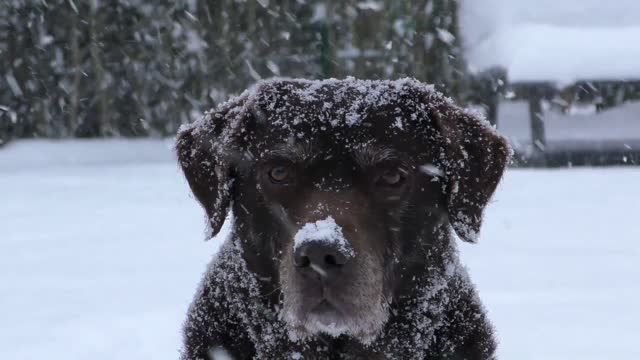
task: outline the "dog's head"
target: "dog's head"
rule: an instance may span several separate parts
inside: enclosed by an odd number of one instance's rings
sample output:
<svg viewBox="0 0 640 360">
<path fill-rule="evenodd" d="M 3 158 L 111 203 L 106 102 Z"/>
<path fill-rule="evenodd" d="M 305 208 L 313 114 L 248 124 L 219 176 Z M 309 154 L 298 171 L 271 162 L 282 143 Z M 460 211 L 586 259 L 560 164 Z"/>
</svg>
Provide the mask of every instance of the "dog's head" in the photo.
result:
<svg viewBox="0 0 640 360">
<path fill-rule="evenodd" d="M 321 332 L 333 335 L 347 334 L 365 343 L 373 339 L 387 321 L 389 303 L 415 267 L 425 268 L 425 249 L 436 246 L 450 225 L 464 241 L 475 241 L 481 225 L 483 209 L 496 188 L 509 156 L 509 149 L 505 141 L 480 119 L 458 108 L 430 87 L 413 80 L 383 81 L 364 81 L 348 79 L 321 81 L 283 80 L 265 81 L 206 115 L 203 119 L 179 132 L 177 146 L 179 160 L 192 191 L 205 210 L 213 232 L 218 232 L 231 205 L 236 217 L 236 233 L 242 244 L 249 269 L 272 285 L 267 295 L 282 300 L 282 317 L 295 335 L 306 336 Z"/>
</svg>

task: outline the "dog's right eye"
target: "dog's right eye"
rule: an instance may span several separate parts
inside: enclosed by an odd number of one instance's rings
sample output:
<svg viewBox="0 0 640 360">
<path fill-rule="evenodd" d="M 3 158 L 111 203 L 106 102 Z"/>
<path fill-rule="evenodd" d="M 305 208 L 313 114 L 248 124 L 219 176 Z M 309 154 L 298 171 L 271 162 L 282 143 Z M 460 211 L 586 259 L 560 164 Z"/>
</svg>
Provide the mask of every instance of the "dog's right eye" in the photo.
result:
<svg viewBox="0 0 640 360">
<path fill-rule="evenodd" d="M 287 184 L 292 176 L 292 171 L 290 167 L 282 165 L 278 165 L 271 168 L 268 173 L 270 179 L 272 183 L 279 184 Z"/>
<path fill-rule="evenodd" d="M 388 170 L 383 173 L 380 177 L 380 180 L 384 185 L 395 186 L 399 184 L 403 181 L 403 178 L 400 172 L 396 169 L 392 170 Z"/>
<path fill-rule="evenodd" d="M 407 177 L 408 171 L 403 168 L 399 167 L 393 167 L 395 168 L 382 169 L 376 177 L 376 185 L 381 186 L 393 188 L 398 188 L 402 186 L 405 181 Z"/>
</svg>

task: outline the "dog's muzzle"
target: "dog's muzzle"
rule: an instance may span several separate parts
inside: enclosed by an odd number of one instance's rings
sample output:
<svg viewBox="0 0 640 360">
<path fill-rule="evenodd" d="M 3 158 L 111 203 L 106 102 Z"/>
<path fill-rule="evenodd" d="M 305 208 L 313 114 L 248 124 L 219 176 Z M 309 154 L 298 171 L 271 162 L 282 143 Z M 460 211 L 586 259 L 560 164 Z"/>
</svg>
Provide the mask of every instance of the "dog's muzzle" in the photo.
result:
<svg viewBox="0 0 640 360">
<path fill-rule="evenodd" d="M 354 251 L 342 233 L 342 229 L 330 215 L 325 219 L 306 224 L 297 232 L 294 238 L 294 245 L 293 264 L 296 270 L 306 279 L 322 286 L 330 286 L 332 282 L 339 278 L 344 268 L 355 255 Z"/>
<path fill-rule="evenodd" d="M 349 262 L 350 258 L 336 246 L 327 242 L 317 241 L 312 241 L 298 247 L 294 252 L 293 262 L 296 270 L 308 280 L 318 283 L 318 285 L 329 285 L 338 278 L 344 266 Z"/>
</svg>

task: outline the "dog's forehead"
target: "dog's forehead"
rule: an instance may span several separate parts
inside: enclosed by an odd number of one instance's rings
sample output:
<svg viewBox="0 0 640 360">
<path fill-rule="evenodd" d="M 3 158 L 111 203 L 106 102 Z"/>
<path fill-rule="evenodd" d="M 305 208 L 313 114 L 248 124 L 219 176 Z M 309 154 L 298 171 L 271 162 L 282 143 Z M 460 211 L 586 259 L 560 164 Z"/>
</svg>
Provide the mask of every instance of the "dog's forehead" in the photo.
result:
<svg viewBox="0 0 640 360">
<path fill-rule="evenodd" d="M 345 160 L 356 160 L 363 163 L 374 164 L 387 160 L 398 159 L 409 154 L 423 154 L 417 149 L 416 141 L 412 140 L 404 133 L 392 130 L 388 131 L 378 127 L 355 126 L 345 131 L 338 130 L 334 128 L 325 128 L 312 130 L 299 127 L 294 131 L 270 129 L 267 133 L 259 134 L 252 145 L 257 150 L 258 158 L 268 158 L 272 157 L 283 158 L 301 162 L 328 160 L 333 162 Z"/>
<path fill-rule="evenodd" d="M 319 163 L 328 162 L 332 163 L 355 162 L 363 166 L 370 166 L 388 161 L 399 161 L 404 162 L 409 160 L 409 152 L 401 146 L 389 142 L 383 143 L 375 141 L 353 142 L 335 141 L 335 139 L 324 139 L 321 141 L 310 141 L 306 139 L 302 139 L 290 138 L 289 141 L 281 143 L 265 143 L 259 154 L 259 158 L 267 159 L 272 158 L 288 159 L 295 162 L 302 163 Z"/>
<path fill-rule="evenodd" d="M 375 81 L 348 79 L 342 80 L 308 81 L 296 80 L 263 82 L 253 90 L 252 101 L 257 117 L 265 122 L 273 129 L 289 129 L 305 125 L 320 131 L 331 128 L 333 132 L 346 129 L 351 130 L 369 126 L 392 125 L 400 131 L 408 120 L 415 121 L 427 114 L 427 105 L 422 99 L 433 92 L 432 87 L 406 79 L 393 81 Z M 406 119 L 408 114 L 411 119 Z"/>
<path fill-rule="evenodd" d="M 348 79 L 317 81 L 284 80 L 264 82 L 253 90 L 250 103 L 256 122 L 256 146 L 272 147 L 277 146 L 286 148 L 286 144 L 304 150 L 304 144 L 313 145 L 318 152 L 327 149 L 339 149 L 345 152 L 359 151 L 364 148 L 372 149 L 384 145 L 392 144 L 401 151 L 410 149 L 416 143 L 409 140 L 418 136 L 424 137 L 435 132 L 429 114 L 430 104 L 425 99 L 434 92 L 432 87 L 407 79 L 392 81 L 375 81 Z"/>
</svg>

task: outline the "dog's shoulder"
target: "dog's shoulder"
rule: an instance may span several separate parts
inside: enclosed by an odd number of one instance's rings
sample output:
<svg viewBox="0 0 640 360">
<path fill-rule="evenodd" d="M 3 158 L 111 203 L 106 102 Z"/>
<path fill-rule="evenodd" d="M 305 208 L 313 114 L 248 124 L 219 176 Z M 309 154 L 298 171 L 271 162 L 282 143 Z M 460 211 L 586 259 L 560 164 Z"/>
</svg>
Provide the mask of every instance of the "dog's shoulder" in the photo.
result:
<svg viewBox="0 0 640 360">
<path fill-rule="evenodd" d="M 184 325 L 184 347 L 182 356 L 183 360 L 209 359 L 211 351 L 221 346 L 235 358 L 253 358 L 256 353 L 256 332 L 254 326 L 260 324 L 270 324 L 272 319 L 262 319 L 267 315 L 268 309 L 262 309 L 259 302 L 260 297 L 255 279 L 247 269 L 241 255 L 241 250 L 233 237 L 229 237 L 222 246 L 208 266 L 194 299 L 188 311 L 187 318 Z"/>
<path fill-rule="evenodd" d="M 392 357 L 402 354 L 402 358 L 413 359 L 479 359 L 492 359 L 496 346 L 493 329 L 486 316 L 486 312 L 464 267 L 455 260 L 434 273 L 416 273 L 411 289 L 394 307 L 393 313 L 378 343 L 378 352 L 388 355 Z"/>
</svg>

